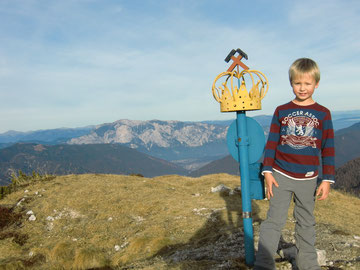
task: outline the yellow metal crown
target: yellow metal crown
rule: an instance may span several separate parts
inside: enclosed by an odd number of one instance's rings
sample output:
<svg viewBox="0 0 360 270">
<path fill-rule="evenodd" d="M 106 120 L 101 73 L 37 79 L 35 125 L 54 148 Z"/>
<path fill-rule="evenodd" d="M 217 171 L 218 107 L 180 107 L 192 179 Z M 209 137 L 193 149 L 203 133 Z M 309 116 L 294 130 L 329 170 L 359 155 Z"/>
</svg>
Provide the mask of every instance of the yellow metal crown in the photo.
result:
<svg viewBox="0 0 360 270">
<path fill-rule="evenodd" d="M 253 110 L 261 110 L 261 101 L 265 96 L 268 90 L 268 80 L 262 72 L 254 70 L 245 69 L 241 73 L 234 71 L 229 71 L 219 74 L 214 81 L 212 88 L 213 96 L 220 104 L 220 112 L 227 112 Z M 246 80 L 250 80 L 252 85 L 250 92 L 247 91 L 246 86 Z M 255 84 L 254 76 L 259 79 Z M 230 90 L 228 85 L 230 79 Z M 220 82 L 221 86 L 217 86 Z M 236 79 L 234 83 L 234 78 Z"/>
</svg>

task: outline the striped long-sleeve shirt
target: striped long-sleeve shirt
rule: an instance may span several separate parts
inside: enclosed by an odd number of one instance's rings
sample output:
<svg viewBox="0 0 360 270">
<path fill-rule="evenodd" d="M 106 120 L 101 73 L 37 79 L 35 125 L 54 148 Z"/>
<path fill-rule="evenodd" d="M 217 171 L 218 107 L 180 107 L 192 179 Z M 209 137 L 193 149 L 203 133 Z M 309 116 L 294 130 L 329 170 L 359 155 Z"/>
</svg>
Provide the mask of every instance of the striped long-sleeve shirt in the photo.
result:
<svg viewBox="0 0 360 270">
<path fill-rule="evenodd" d="M 318 177 L 318 168 L 320 164 L 320 155 L 321 153 L 323 181 L 335 182 L 334 175 L 334 158 L 335 154 L 334 147 L 334 134 L 330 111 L 326 108 L 316 103 L 306 106 L 300 106 L 292 102 L 276 107 L 272 120 L 268 140 L 266 145 L 262 172 L 275 170 L 297 180 L 312 179 Z"/>
</svg>

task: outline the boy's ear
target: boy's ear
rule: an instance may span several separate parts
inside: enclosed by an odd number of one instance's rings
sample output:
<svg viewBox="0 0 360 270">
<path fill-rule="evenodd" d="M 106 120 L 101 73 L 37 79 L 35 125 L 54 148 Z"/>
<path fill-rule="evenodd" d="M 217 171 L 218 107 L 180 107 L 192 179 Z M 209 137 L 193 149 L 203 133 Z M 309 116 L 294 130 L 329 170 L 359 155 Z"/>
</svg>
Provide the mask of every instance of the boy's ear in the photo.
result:
<svg viewBox="0 0 360 270">
<path fill-rule="evenodd" d="M 319 84 L 320 81 L 318 81 L 315 86 L 315 88 L 318 88 Z"/>
</svg>

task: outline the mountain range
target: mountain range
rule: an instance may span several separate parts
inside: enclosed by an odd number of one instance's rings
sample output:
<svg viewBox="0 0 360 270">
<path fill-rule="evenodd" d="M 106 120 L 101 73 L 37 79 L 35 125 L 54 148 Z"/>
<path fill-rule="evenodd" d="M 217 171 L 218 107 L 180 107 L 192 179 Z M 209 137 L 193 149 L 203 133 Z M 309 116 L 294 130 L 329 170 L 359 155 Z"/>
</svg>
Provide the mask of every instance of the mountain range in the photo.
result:
<svg viewBox="0 0 360 270">
<path fill-rule="evenodd" d="M 342 166 L 349 161 L 360 157 L 360 144 L 355 143 L 360 140 L 360 122 L 349 127 L 335 131 L 335 136 L 335 167 L 338 168 Z M 234 174 L 234 172 L 239 173 L 237 167 L 239 163 L 231 161 L 231 157 L 230 155 L 226 157 L 215 161 L 208 164 L 203 167 L 198 169 L 191 172 L 190 175 L 195 176 L 200 176 L 206 174 L 206 171 L 210 171 L 212 173 L 227 173 Z"/>
<path fill-rule="evenodd" d="M 73 129 L 60 129 L 25 132 L 10 131 L 0 135 L 0 163 L 0 181 L 8 182 L 10 173 L 20 169 L 27 173 L 31 173 L 33 171 L 60 174 L 92 172 L 129 174 L 130 173 L 138 173 L 149 177 L 166 174 L 175 174 L 197 176 L 212 173 L 226 172 L 232 174 L 239 174 L 238 165 L 229 155 L 226 143 L 226 135 L 228 127 L 232 120 L 218 121 L 188 122 L 152 120 L 148 121 L 121 120 L 99 125 Z M 335 128 L 340 122 L 347 127 L 335 131 L 336 161 L 336 168 L 341 167 L 345 163 L 360 156 L 360 146 L 354 142 L 360 140 L 360 122 L 353 124 L 356 120 L 360 119 L 360 111 L 333 114 Z M 268 133 L 271 117 L 266 115 L 252 117 L 259 122 L 266 134 Z M 153 164 L 147 167 L 146 162 Z M 156 161 L 157 165 L 152 163 Z"/>
<path fill-rule="evenodd" d="M 100 127 L 105 127 L 112 124 L 100 124 L 77 128 L 61 128 L 44 130 L 40 130 L 23 132 L 11 130 L 4 133 L 0 134 L 0 148 L 3 148 L 18 142 L 33 142 L 51 144 L 53 145 L 63 143 L 74 138 L 90 134 L 96 129 Z M 346 128 L 360 121 L 360 110 L 354 110 L 350 111 L 336 111 L 332 113 L 333 123 L 335 130 Z M 264 129 L 266 134 L 269 128 L 272 115 L 259 115 L 253 117 Z M 199 123 L 222 126 L 228 126 L 235 120 L 209 120 L 211 121 L 193 122 L 182 122 L 189 124 L 193 123 L 197 124 Z M 147 121 L 132 121 L 134 122 L 149 122 Z M 122 121 L 130 121 L 132 120 L 119 120 Z M 180 122 L 178 121 L 170 121 L 173 122 Z"/>
<path fill-rule="evenodd" d="M 82 136 L 87 134 L 96 127 L 94 126 L 86 126 L 88 127 L 72 128 L 62 128 L 43 130 L 32 131 L 24 132 L 20 132 L 11 130 L 4 133 L 0 134 L 0 144 L 7 146 L 13 143 L 20 142 L 38 142 L 50 144 L 58 144 L 63 143 L 72 138 Z"/>
<path fill-rule="evenodd" d="M 224 125 L 195 122 L 165 121 L 154 120 L 146 121 L 119 120 L 115 122 L 98 126 L 88 134 L 80 137 L 71 139 L 66 142 L 69 144 L 99 144 L 118 143 L 146 154 L 173 162 L 173 163 L 180 164 L 187 169 L 191 169 L 195 166 L 199 167 L 204 163 L 217 159 L 227 154 L 225 138 L 228 127 Z"/>
<path fill-rule="evenodd" d="M 0 184 L 6 184 L 13 173 L 17 173 L 20 169 L 24 174 L 30 174 L 34 171 L 42 175 L 47 174 L 63 175 L 70 174 L 98 173 L 113 174 L 126 174 L 124 175 L 137 174 L 147 177 L 151 177 L 170 174 L 187 175 L 188 171 L 172 163 L 139 152 L 135 150 L 119 144 L 100 144 L 78 145 L 46 145 L 30 143 L 19 143 L 0 150 Z"/>
</svg>

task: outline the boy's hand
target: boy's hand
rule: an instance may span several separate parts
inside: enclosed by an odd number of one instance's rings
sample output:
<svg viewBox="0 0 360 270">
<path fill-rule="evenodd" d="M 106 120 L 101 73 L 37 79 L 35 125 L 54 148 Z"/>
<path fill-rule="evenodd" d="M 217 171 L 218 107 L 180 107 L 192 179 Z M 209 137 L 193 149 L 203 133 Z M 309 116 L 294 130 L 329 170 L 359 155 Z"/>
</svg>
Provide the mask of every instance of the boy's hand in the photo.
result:
<svg viewBox="0 0 360 270">
<path fill-rule="evenodd" d="M 320 197 L 316 200 L 323 200 L 327 198 L 329 194 L 330 190 L 330 182 L 324 181 L 323 180 L 319 187 L 316 193 L 317 198 L 319 195 Z"/>
<path fill-rule="evenodd" d="M 274 184 L 278 188 L 279 186 L 277 182 L 273 176 L 272 173 L 269 173 L 265 172 L 264 174 L 266 189 L 266 197 L 270 200 L 271 197 L 273 197 L 273 192 L 272 190 Z"/>
</svg>

